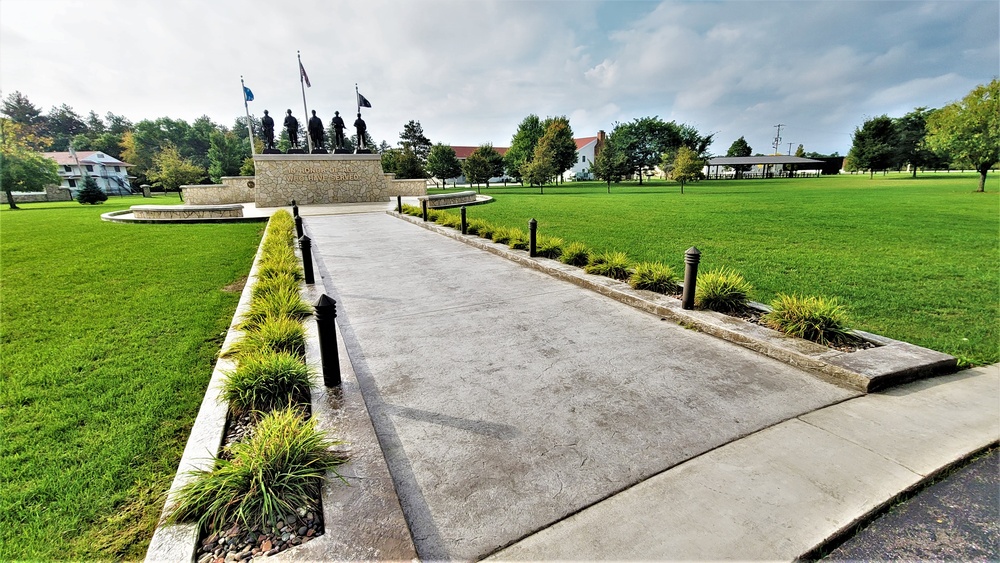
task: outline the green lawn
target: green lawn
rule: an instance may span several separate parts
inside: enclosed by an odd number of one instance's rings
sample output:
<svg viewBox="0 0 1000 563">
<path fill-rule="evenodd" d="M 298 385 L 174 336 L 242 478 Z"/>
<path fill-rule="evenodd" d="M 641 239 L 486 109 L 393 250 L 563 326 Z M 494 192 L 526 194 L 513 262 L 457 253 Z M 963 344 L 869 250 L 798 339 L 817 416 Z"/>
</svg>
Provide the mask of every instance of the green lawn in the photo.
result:
<svg viewBox="0 0 1000 563">
<path fill-rule="evenodd" d="M 603 183 L 569 183 L 543 190 L 514 187 L 483 189 L 497 200 L 489 205 L 468 207 L 468 216 L 527 229 L 527 220 L 537 218 L 539 232 L 585 243 L 597 250 L 623 250 L 634 260 L 661 260 L 682 274 L 684 250 L 695 245 L 702 253 L 701 269 L 730 267 L 742 272 L 755 288 L 752 298 L 767 303 L 779 292 L 839 297 L 850 309 L 855 327 L 952 354 L 972 363 L 1000 362 L 998 298 L 1000 294 L 1000 177 L 994 173 L 988 178 L 987 193 L 976 193 L 976 174 L 924 174 L 913 180 L 906 174 L 839 176 L 816 178 L 702 182 L 687 185 L 682 196 L 676 183 L 659 181 L 639 187 L 636 183 L 612 185 L 610 196 Z"/>
<path fill-rule="evenodd" d="M 99 219 L 100 213 L 151 200 L 112 197 L 106 204 L 93 207 L 75 203 L 21 204 L 22 210 L 0 212 L 0 530 L 0 560 L 142 559 L 212 370 L 213 361 L 239 299 L 239 287 L 225 287 L 241 280 L 248 273 L 264 224 L 153 225 L 106 223 Z M 177 203 L 177 196 L 154 198 L 151 203 Z"/>
</svg>

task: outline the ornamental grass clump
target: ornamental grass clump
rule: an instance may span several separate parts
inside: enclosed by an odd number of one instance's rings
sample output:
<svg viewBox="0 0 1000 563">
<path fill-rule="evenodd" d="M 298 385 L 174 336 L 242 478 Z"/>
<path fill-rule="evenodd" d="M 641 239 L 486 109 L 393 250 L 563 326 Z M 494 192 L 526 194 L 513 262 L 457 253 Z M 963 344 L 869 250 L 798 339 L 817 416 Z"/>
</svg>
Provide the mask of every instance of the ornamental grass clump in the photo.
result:
<svg viewBox="0 0 1000 563">
<path fill-rule="evenodd" d="M 597 254 L 591 257 L 590 263 L 585 266 L 585 270 L 587 273 L 605 276 L 618 280 L 627 280 L 631 274 L 631 264 L 627 256 L 624 252 L 616 251 L 610 251 Z"/>
<path fill-rule="evenodd" d="M 563 239 L 544 235 L 539 235 L 536 241 L 536 255 L 542 257 L 553 259 L 559 259 L 562 255 L 563 251 L 563 247 L 565 243 Z"/>
<path fill-rule="evenodd" d="M 280 290 L 298 288 L 299 283 L 294 276 L 288 273 L 280 273 L 264 279 L 258 279 L 251 288 L 251 298 L 254 300 L 261 299 L 266 295 Z"/>
<path fill-rule="evenodd" d="M 573 242 L 563 248 L 562 253 L 559 260 L 566 264 L 579 267 L 583 267 L 589 264 L 591 252 L 587 246 L 579 242 Z"/>
<path fill-rule="evenodd" d="M 511 228 L 509 233 L 510 237 L 507 243 L 510 248 L 521 250 L 529 250 L 530 241 L 528 233 L 525 232 L 517 228 Z M 537 239 L 536 241 L 536 248 L 537 246 Z"/>
<path fill-rule="evenodd" d="M 468 223 L 468 232 L 487 239 L 492 239 L 493 232 L 496 228 L 494 225 L 484 220 L 478 219 L 474 219 Z"/>
<path fill-rule="evenodd" d="M 306 404 L 309 400 L 309 390 L 312 376 L 308 368 L 298 356 L 285 352 L 262 351 L 252 354 L 241 354 L 237 368 L 226 375 L 222 389 L 222 398 L 228 402 L 231 411 L 238 416 L 250 413 L 264 413 L 291 405 Z"/>
<path fill-rule="evenodd" d="M 836 345 L 847 344 L 857 340 L 846 326 L 848 322 L 848 316 L 845 309 L 836 298 L 806 297 L 794 295 L 779 294 L 771 303 L 772 311 L 762 317 L 763 324 L 789 335 L 827 345 Z"/>
<path fill-rule="evenodd" d="M 300 280 L 304 279 L 303 271 L 298 259 L 293 250 L 289 247 L 275 246 L 268 252 L 263 252 L 261 259 L 258 265 L 257 275 L 258 279 L 267 279 L 287 275 L 292 276 L 295 280 Z"/>
<path fill-rule="evenodd" d="M 461 220 L 460 216 L 445 212 L 441 212 L 437 218 L 436 223 L 441 225 L 447 227 L 459 230 L 461 229 Z"/>
<path fill-rule="evenodd" d="M 202 530 L 219 529 L 234 522 L 247 529 L 261 529 L 287 517 L 298 514 L 299 509 L 316 512 L 319 508 L 318 499 L 324 475 L 345 461 L 344 455 L 330 450 L 342 442 L 328 440 L 324 433 L 318 430 L 314 420 L 305 420 L 294 409 L 284 408 L 272 412 L 262 418 L 247 440 L 232 444 L 229 449 L 229 459 L 216 458 L 212 470 L 191 472 L 195 479 L 179 490 L 177 503 L 168 518 L 170 522 L 195 521 Z"/>
<path fill-rule="evenodd" d="M 415 216 L 421 216 L 422 212 L 420 207 L 408 204 L 402 204 L 402 213 L 406 215 Z"/>
<path fill-rule="evenodd" d="M 501 226 L 494 229 L 491 234 L 491 238 L 493 242 L 501 244 L 508 244 L 513 236 L 516 236 L 516 232 L 519 229 L 503 226 Z"/>
<path fill-rule="evenodd" d="M 635 265 L 634 270 L 628 281 L 629 285 L 635 289 L 642 289 L 664 294 L 676 293 L 679 288 L 677 276 L 669 266 L 658 262 L 643 262 Z"/>
<path fill-rule="evenodd" d="M 746 308 L 752 286 L 738 273 L 733 270 L 724 268 L 697 275 L 695 298 L 695 305 L 700 308 L 726 313 L 736 313 Z"/>
<path fill-rule="evenodd" d="M 298 320 L 306 319 L 313 312 L 312 307 L 302 300 L 297 287 L 275 287 L 273 291 L 267 293 L 256 299 L 252 299 L 248 310 L 240 327 L 245 330 L 251 330 L 261 325 L 268 318 L 288 318 Z"/>
<path fill-rule="evenodd" d="M 287 353 L 301 359 L 305 356 L 305 331 L 301 322 L 293 319 L 277 317 L 279 318 L 267 318 L 253 329 L 245 331 L 242 337 L 229 349 L 229 354 L 241 357 L 267 352 Z"/>
</svg>

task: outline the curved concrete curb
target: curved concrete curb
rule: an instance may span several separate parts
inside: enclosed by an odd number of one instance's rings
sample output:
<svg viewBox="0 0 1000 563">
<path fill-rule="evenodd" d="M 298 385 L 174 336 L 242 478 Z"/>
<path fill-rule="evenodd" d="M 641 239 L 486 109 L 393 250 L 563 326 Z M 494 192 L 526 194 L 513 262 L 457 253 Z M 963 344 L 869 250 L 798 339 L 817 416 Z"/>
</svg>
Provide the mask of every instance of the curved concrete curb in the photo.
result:
<svg viewBox="0 0 1000 563">
<path fill-rule="evenodd" d="M 623 282 L 600 276 L 585 273 L 582 269 L 546 258 L 530 257 L 526 251 L 516 250 L 473 235 L 462 235 L 459 231 L 389 210 L 391 215 L 587 289 L 685 326 L 710 334 L 807 371 L 833 383 L 866 392 L 871 392 L 921 378 L 956 371 L 957 359 L 949 355 L 874 334 L 858 331 L 865 338 L 879 345 L 875 348 L 846 353 L 808 341 L 792 337 L 738 318 L 707 310 L 683 310 L 678 299 L 643 290 L 635 290 Z"/>
<path fill-rule="evenodd" d="M 257 222 L 264 222 L 268 220 L 268 216 L 221 217 L 179 218 L 136 218 L 131 210 L 121 210 L 102 214 L 100 218 L 104 221 L 123 223 L 189 224 L 208 223 L 234 223 Z"/>
</svg>

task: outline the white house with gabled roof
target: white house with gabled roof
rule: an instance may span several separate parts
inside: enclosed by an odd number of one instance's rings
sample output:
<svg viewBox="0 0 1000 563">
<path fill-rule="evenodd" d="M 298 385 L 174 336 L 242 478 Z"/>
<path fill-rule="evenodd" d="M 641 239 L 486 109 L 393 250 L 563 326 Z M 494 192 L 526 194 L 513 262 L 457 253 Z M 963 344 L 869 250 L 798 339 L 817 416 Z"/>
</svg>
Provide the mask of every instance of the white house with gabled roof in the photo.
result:
<svg viewBox="0 0 1000 563">
<path fill-rule="evenodd" d="M 82 184 L 84 173 L 94 178 L 99 188 L 106 193 L 115 195 L 128 194 L 132 193 L 127 169 L 133 165 L 119 160 L 99 151 L 70 151 L 66 152 L 48 152 L 43 155 L 57 162 L 62 188 L 68 188 L 75 197 L 77 191 L 82 188 Z"/>
</svg>

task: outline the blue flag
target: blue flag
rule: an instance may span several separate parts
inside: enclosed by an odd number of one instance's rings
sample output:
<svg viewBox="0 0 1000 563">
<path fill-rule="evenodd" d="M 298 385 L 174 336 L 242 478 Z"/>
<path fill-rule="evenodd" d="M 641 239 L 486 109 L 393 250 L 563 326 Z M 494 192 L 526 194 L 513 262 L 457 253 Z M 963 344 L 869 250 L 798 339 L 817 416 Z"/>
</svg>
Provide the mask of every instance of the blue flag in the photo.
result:
<svg viewBox="0 0 1000 563">
<path fill-rule="evenodd" d="M 249 102 L 254 100 L 254 96 L 251 90 L 248 88 L 244 86 L 245 101 Z"/>
<path fill-rule="evenodd" d="M 370 103 L 364 96 L 359 93 L 358 94 L 358 106 L 361 107 L 365 107 L 370 108 L 372 107 Z"/>
</svg>

